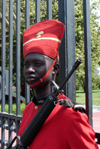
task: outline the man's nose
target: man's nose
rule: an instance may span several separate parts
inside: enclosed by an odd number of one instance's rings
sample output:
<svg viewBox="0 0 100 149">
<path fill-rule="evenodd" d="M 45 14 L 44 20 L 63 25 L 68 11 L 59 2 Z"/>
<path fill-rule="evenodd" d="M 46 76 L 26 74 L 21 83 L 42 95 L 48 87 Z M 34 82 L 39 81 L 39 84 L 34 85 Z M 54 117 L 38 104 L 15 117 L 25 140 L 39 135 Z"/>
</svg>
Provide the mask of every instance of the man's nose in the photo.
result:
<svg viewBox="0 0 100 149">
<path fill-rule="evenodd" d="M 32 65 L 28 67 L 27 72 L 35 72 L 35 70 L 33 66 Z"/>
</svg>

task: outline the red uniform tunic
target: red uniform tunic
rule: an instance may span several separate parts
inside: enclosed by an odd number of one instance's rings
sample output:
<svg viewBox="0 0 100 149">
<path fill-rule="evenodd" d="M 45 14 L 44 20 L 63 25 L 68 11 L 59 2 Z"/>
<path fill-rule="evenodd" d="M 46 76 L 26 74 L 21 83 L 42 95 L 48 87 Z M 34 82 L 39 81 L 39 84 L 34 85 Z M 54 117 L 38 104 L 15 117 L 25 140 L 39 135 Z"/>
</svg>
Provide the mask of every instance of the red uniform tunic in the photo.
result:
<svg viewBox="0 0 100 149">
<path fill-rule="evenodd" d="M 95 134 L 89 123 L 87 115 L 84 113 L 80 113 L 78 110 L 77 112 L 72 108 L 67 108 L 63 106 L 57 105 L 56 105 L 52 112 L 43 125 L 43 126 L 31 144 L 29 148 L 32 149 L 98 149 L 98 147 L 95 141 Z M 38 106 L 38 109 L 35 109 L 35 105 L 36 106 L 33 102 L 30 102 L 26 107 L 23 113 L 23 116 L 19 131 L 18 135 L 20 136 L 28 125 L 37 112 L 40 108 L 42 106 Z M 59 99 L 68 99 L 67 97 L 63 95 L 59 95 Z"/>
</svg>

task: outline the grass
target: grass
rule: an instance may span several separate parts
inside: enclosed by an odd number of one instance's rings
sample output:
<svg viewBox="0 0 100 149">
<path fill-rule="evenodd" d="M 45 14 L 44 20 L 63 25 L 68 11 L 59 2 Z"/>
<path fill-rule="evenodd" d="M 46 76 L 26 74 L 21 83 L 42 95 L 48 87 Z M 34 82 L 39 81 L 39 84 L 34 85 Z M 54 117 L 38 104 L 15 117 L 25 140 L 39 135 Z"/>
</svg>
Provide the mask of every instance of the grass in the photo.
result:
<svg viewBox="0 0 100 149">
<path fill-rule="evenodd" d="M 93 105 L 100 106 L 100 90 L 93 90 L 92 93 L 92 101 Z M 76 102 L 85 104 L 85 95 L 84 91 L 79 90 L 81 91 L 76 91 Z"/>
</svg>

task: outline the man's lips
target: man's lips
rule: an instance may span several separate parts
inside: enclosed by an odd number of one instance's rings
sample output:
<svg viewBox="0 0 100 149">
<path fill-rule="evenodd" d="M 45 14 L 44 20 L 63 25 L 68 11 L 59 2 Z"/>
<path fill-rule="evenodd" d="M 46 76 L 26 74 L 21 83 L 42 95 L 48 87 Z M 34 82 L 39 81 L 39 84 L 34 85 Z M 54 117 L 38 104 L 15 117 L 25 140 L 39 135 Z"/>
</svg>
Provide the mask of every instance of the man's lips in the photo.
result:
<svg viewBox="0 0 100 149">
<path fill-rule="evenodd" d="M 32 82 L 36 80 L 36 77 L 34 76 L 28 76 L 26 79 L 27 82 Z"/>
</svg>

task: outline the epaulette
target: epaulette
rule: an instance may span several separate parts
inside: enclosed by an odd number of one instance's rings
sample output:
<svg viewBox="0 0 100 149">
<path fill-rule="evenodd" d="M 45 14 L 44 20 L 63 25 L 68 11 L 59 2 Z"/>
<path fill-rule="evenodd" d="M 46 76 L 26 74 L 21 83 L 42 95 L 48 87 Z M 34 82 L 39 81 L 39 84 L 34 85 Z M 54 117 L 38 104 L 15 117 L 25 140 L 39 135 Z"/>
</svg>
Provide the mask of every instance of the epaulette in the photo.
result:
<svg viewBox="0 0 100 149">
<path fill-rule="evenodd" d="M 85 109 L 84 105 L 77 103 L 75 103 L 73 107 L 75 111 L 80 111 L 82 113 L 86 113 L 86 109 Z"/>
<path fill-rule="evenodd" d="M 86 109 L 85 109 L 84 105 L 77 103 L 75 103 L 70 100 L 60 99 L 62 100 L 59 100 L 58 104 L 64 106 L 69 107 L 67 108 L 72 107 L 74 107 L 72 108 L 76 111 L 80 111 L 82 113 L 86 113 Z"/>
</svg>

